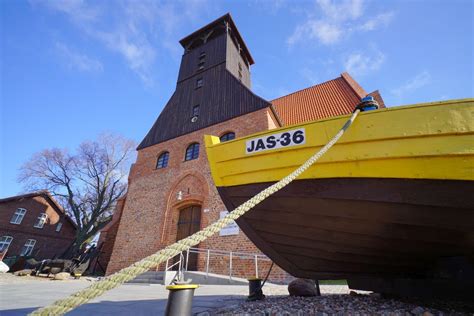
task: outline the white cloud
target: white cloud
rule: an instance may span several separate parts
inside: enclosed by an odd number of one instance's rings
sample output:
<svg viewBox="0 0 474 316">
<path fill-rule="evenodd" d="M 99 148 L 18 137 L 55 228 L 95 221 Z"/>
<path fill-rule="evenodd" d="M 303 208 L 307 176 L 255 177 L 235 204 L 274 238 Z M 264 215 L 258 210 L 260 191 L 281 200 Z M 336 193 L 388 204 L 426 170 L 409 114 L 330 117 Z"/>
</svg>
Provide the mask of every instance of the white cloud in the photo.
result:
<svg viewBox="0 0 474 316">
<path fill-rule="evenodd" d="M 55 46 L 57 51 L 62 59 L 65 63 L 67 67 L 72 69 L 76 69 L 83 72 L 100 72 L 104 69 L 102 63 L 98 60 L 90 57 L 84 54 L 78 53 L 73 50 L 63 43 L 57 42 Z"/>
<path fill-rule="evenodd" d="M 341 39 L 342 31 L 340 27 L 334 24 L 331 24 L 324 21 L 315 21 L 310 23 L 311 25 L 311 30 L 310 34 L 311 38 L 316 38 L 320 40 L 324 44 L 332 44 L 337 42 Z"/>
<path fill-rule="evenodd" d="M 150 0 L 133 1 L 127 0 L 116 2 L 89 2 L 81 0 L 67 0 L 63 1 L 49 0 L 31 0 L 32 6 L 41 5 L 55 12 L 63 14 L 81 31 L 88 37 L 96 41 L 108 49 L 119 54 L 124 60 L 130 69 L 148 86 L 154 86 L 154 67 L 158 53 L 158 46 L 162 45 L 166 50 L 173 46 L 161 44 L 169 42 L 171 37 L 176 41 L 177 33 L 181 27 L 202 17 L 203 10 L 207 10 L 203 1 L 195 0 L 190 0 L 186 2 L 176 1 L 159 2 Z M 172 47 L 174 53 L 177 48 Z"/>
<path fill-rule="evenodd" d="M 379 51 L 374 48 L 371 55 L 361 52 L 355 52 L 351 54 L 345 59 L 344 63 L 344 67 L 346 71 L 352 75 L 357 76 L 363 76 L 375 71 L 379 70 L 385 60 L 385 55 Z"/>
<path fill-rule="evenodd" d="M 371 31 L 376 29 L 381 26 L 387 26 L 392 20 L 395 14 L 393 11 L 392 12 L 388 12 L 382 13 L 369 20 L 360 26 L 360 30 L 367 31 Z"/>
<path fill-rule="evenodd" d="M 292 46 L 298 42 L 308 41 L 308 39 L 315 40 L 324 45 L 330 45 L 338 43 L 345 37 L 350 36 L 352 32 L 371 31 L 376 30 L 381 26 L 385 26 L 389 24 L 394 16 L 394 12 L 379 13 L 376 17 L 364 22 L 363 22 L 365 6 L 363 0 L 347 0 L 343 1 L 323 0 L 317 0 L 315 9 L 307 12 L 307 19 L 296 27 L 294 31 L 287 40 L 288 45 Z"/>
<path fill-rule="evenodd" d="M 422 71 L 422 72 L 418 74 L 414 77 L 406 81 L 404 84 L 397 88 L 391 90 L 391 93 L 400 98 L 404 95 L 411 93 L 431 83 L 431 76 L 429 72 L 427 71 Z"/>
<path fill-rule="evenodd" d="M 359 18 L 363 13 L 364 7 L 363 0 L 346 0 L 342 1 L 324 0 L 318 0 L 316 1 L 320 8 L 324 13 L 326 17 L 334 21 L 343 21 L 352 19 L 353 20 Z"/>
<path fill-rule="evenodd" d="M 42 5 L 54 11 L 57 11 L 65 14 L 78 21 L 92 21 L 98 18 L 100 12 L 96 7 L 92 7 L 87 4 L 85 0 L 65 0 L 61 1 L 53 0 L 30 0 L 30 3 L 34 6 L 38 5 Z"/>
<path fill-rule="evenodd" d="M 329 23 L 325 21 L 321 20 L 308 20 L 304 25 L 300 25 L 296 28 L 294 32 L 287 40 L 287 42 L 290 46 L 304 39 L 317 40 L 324 44 L 328 45 L 333 44 L 339 41 L 342 35 L 342 29 L 338 25 Z"/>
</svg>

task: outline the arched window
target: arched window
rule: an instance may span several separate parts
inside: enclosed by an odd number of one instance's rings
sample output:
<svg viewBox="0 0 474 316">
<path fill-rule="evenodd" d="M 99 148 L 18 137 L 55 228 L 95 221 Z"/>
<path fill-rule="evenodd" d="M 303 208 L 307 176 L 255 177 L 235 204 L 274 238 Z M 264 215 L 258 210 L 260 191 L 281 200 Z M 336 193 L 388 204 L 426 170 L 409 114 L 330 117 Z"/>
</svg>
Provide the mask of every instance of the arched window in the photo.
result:
<svg viewBox="0 0 474 316">
<path fill-rule="evenodd" d="M 186 150 L 185 161 L 197 159 L 199 156 L 199 143 L 194 143 L 190 145 L 189 145 L 187 149 Z"/>
<path fill-rule="evenodd" d="M 22 208 L 18 208 L 13 215 L 11 219 L 10 223 L 20 225 L 27 211 L 26 209 Z"/>
<path fill-rule="evenodd" d="M 158 169 L 167 167 L 169 159 L 169 152 L 163 152 L 158 158 L 156 168 Z"/>
<path fill-rule="evenodd" d="M 13 240 L 13 237 L 9 236 L 2 236 L 0 239 L 0 252 L 3 252 L 8 249 L 10 245 Z"/>
<path fill-rule="evenodd" d="M 220 137 L 220 141 L 223 142 L 235 139 L 235 133 L 233 132 L 228 132 L 226 133 Z"/>
</svg>

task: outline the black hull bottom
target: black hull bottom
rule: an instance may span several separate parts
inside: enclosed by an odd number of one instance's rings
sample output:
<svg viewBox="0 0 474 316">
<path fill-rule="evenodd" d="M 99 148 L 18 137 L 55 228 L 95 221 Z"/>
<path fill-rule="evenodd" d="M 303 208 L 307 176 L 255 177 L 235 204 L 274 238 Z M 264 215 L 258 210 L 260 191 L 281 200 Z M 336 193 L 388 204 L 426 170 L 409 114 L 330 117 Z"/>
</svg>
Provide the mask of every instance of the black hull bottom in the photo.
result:
<svg viewBox="0 0 474 316">
<path fill-rule="evenodd" d="M 268 256 L 277 264 L 295 277 L 319 279 L 429 278 L 436 276 L 440 262 L 447 258 L 456 257 L 465 258 L 472 267 L 474 248 L 474 181 L 462 181 L 394 179 L 345 178 L 333 179 L 297 180 L 260 204 L 237 221 L 244 233 Z M 272 183 L 255 184 L 218 188 L 220 195 L 230 211 Z"/>
</svg>

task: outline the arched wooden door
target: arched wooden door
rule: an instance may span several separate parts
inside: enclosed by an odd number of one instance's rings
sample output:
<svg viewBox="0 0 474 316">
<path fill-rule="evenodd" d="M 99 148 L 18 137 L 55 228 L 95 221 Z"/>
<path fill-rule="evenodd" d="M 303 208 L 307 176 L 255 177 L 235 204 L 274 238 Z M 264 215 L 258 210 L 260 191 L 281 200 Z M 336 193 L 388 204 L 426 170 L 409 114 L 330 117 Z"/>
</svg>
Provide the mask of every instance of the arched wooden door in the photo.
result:
<svg viewBox="0 0 474 316">
<path fill-rule="evenodd" d="M 177 231 L 177 240 L 180 240 L 189 236 L 199 231 L 200 227 L 201 217 L 201 207 L 198 205 L 193 205 L 180 210 Z M 189 254 L 188 270 L 193 271 L 197 270 L 197 264 L 198 254 L 194 253 Z"/>
</svg>

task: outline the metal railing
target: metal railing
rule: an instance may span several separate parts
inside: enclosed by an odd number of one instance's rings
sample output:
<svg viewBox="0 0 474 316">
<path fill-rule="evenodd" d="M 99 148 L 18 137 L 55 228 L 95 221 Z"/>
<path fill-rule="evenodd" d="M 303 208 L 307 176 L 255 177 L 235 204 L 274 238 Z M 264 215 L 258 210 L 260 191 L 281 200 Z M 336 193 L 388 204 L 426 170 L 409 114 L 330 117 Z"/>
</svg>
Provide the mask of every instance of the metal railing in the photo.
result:
<svg viewBox="0 0 474 316">
<path fill-rule="evenodd" d="M 183 253 L 181 253 L 172 258 L 169 258 L 166 262 L 165 274 L 171 272 L 174 267 L 178 267 L 178 270 L 172 281 L 184 281 L 184 271 L 185 273 L 184 264 L 184 258 Z M 169 263 L 171 259 L 172 260 L 176 262 L 170 265 Z M 180 257 L 179 258 L 178 260 L 175 261 L 176 257 Z M 166 279 L 165 282 L 166 284 Z"/>
<path fill-rule="evenodd" d="M 211 249 L 195 248 L 189 248 L 173 258 L 166 261 L 165 273 L 178 266 L 178 270 L 177 277 L 182 279 L 186 271 L 188 271 L 189 257 L 190 253 L 194 253 L 201 257 L 205 257 L 205 267 L 206 279 L 209 275 L 210 271 L 210 265 L 211 257 L 225 258 L 229 257 L 229 268 L 228 270 L 229 280 L 232 281 L 233 271 L 233 260 L 252 260 L 255 268 L 255 274 L 254 276 L 258 278 L 259 274 L 258 270 L 259 268 L 259 261 L 271 261 L 268 257 L 262 254 L 228 251 Z M 170 266 L 170 262 L 175 261 Z M 174 259 L 178 257 L 179 255 L 179 259 Z"/>
</svg>

